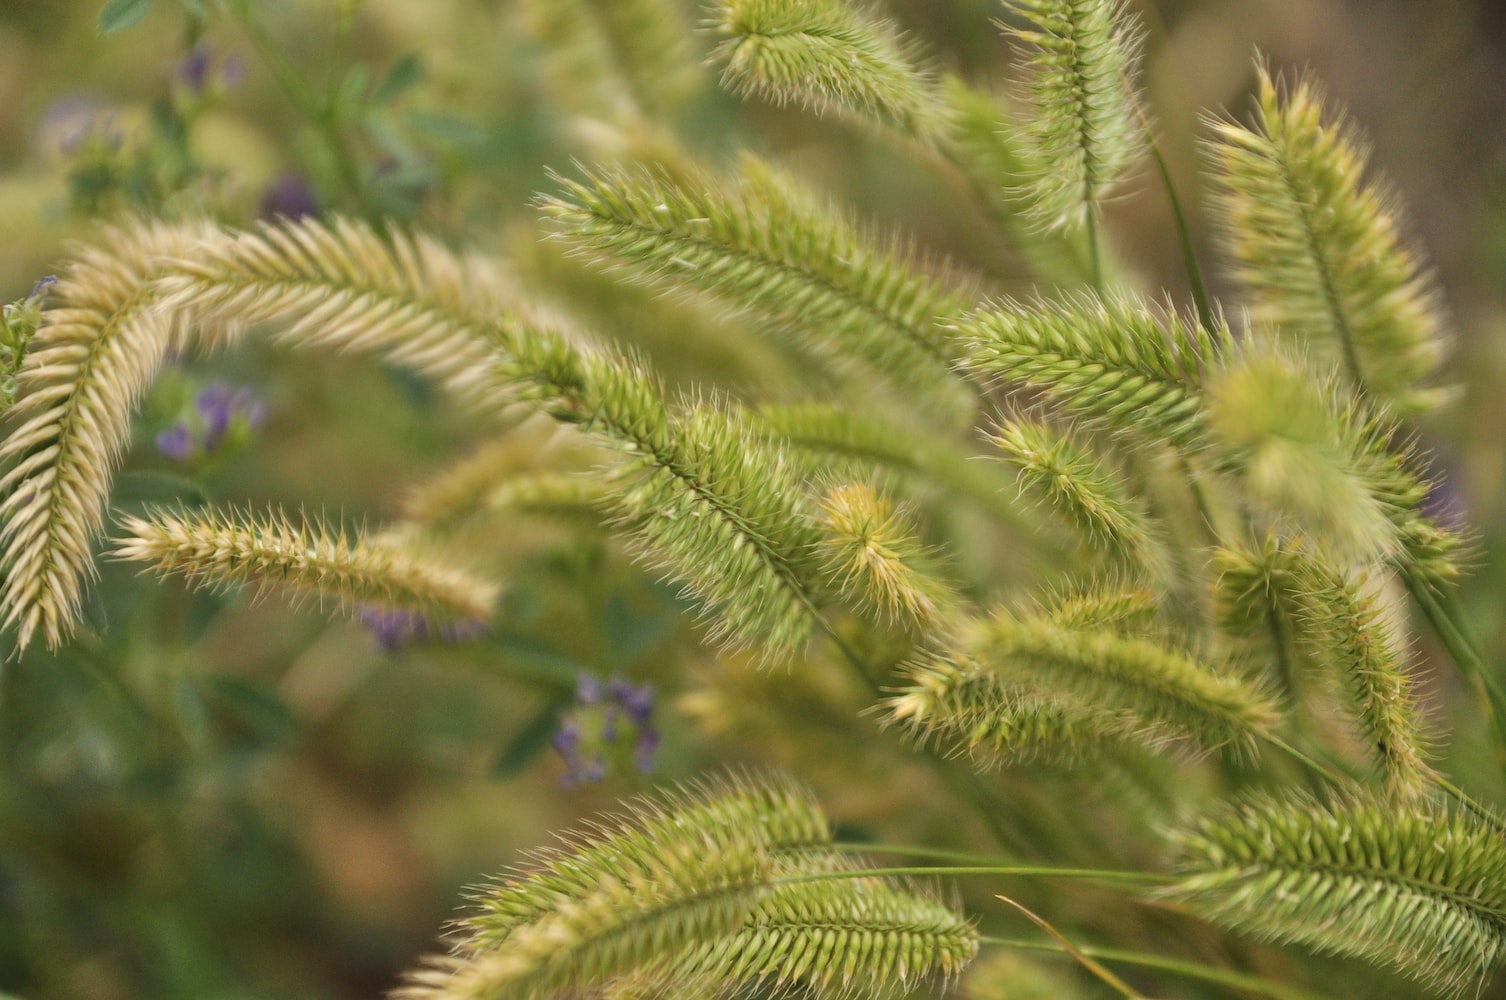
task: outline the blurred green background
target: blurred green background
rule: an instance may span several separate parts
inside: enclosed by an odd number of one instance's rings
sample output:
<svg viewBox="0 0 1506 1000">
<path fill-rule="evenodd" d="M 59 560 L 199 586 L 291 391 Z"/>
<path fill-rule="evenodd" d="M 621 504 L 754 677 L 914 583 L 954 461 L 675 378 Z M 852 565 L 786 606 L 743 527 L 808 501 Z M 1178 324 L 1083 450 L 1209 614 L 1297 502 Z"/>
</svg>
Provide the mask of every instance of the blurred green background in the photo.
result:
<svg viewBox="0 0 1506 1000">
<path fill-rule="evenodd" d="M 375 997 L 430 950 L 468 885 L 574 820 L 646 785 L 631 772 L 568 790 L 547 744 L 583 672 L 656 685 L 663 740 L 655 780 L 687 779 L 719 761 L 784 766 L 817 785 L 834 816 L 923 838 L 955 820 L 904 809 L 925 797 L 927 777 L 889 743 L 872 752 L 862 693 L 826 681 L 713 672 L 684 604 L 597 532 L 534 523 L 492 543 L 508 590 L 496 628 L 478 641 L 383 648 L 362 628 L 236 594 L 207 597 L 106 565 L 88 614 L 98 628 L 58 654 L 33 651 L 0 664 L 0 992 L 28 998 Z M 318 210 L 388 219 L 537 268 L 532 194 L 551 185 L 547 173 L 647 140 L 544 45 L 528 5 L 502 0 L 274 0 L 258 5 L 276 57 L 317 88 L 352 94 L 342 161 L 239 24 L 221 16 L 196 26 L 179 0 L 160 0 L 140 26 L 103 38 L 95 30 L 100 0 L 0 0 L 0 300 L 18 300 L 63 259 L 70 241 L 100 239 L 102 223 L 144 213 L 248 222 L 296 197 Z M 1506 232 L 1506 13 L 1490 0 L 1185 0 L 1139 4 L 1148 30 L 1147 88 L 1182 195 L 1195 207 L 1198 115 L 1205 110 L 1244 114 L 1255 48 L 1280 67 L 1312 70 L 1363 127 L 1442 282 L 1459 337 L 1451 372 L 1463 388 L 1457 403 L 1421 432 L 1480 540 L 1466 600 L 1496 663 L 1506 646 Z M 361 361 L 304 356 L 252 344 L 222 356 L 185 360 L 146 400 L 118 502 L 124 509 L 172 489 L 184 472 L 152 445 L 209 379 L 255 387 L 268 418 L 240 451 L 194 473 L 195 486 L 218 500 L 283 502 L 355 524 L 394 518 L 405 487 L 473 446 L 482 428 L 408 376 Z M 922 243 L 968 261 L 966 208 L 922 164 L 898 160 L 882 141 L 840 124 L 733 99 L 704 70 L 673 121 L 682 137 L 713 162 L 744 145 L 774 156 L 875 220 L 912 231 Z M 987 25 L 1001 11 L 986 0 L 896 0 L 885 7 L 941 62 L 977 79 L 1007 78 L 1009 49 Z M 1111 212 L 1111 238 L 1146 286 L 1186 296 L 1164 198 L 1146 173 Z M 726 359 L 674 355 L 621 315 L 615 334 L 638 339 L 674 378 L 715 379 Z M 798 737 L 758 723 L 758 705 L 803 720 Z M 183 63 L 197 45 L 210 55 L 205 78 L 186 79 Z M 524 431 L 519 454 L 559 447 L 546 431 Z M 710 44 L 695 35 L 686 58 L 702 61 Z"/>
</svg>

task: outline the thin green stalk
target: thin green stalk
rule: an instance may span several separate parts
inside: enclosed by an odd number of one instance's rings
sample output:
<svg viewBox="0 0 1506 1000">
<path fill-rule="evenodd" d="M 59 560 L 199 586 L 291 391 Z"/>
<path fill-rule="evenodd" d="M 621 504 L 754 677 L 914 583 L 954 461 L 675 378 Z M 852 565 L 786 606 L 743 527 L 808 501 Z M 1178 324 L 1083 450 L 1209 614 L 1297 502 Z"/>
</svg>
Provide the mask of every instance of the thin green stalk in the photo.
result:
<svg viewBox="0 0 1506 1000">
<path fill-rule="evenodd" d="M 1091 285 L 1095 292 L 1103 293 L 1103 284 L 1102 263 L 1100 251 L 1097 217 L 1093 206 L 1089 206 L 1086 221 L 1086 232 L 1091 273 Z"/>
<path fill-rule="evenodd" d="M 945 861 L 961 865 L 985 865 L 998 861 L 995 857 L 940 848 L 872 842 L 834 843 L 826 849 L 866 854 L 881 854 L 897 856 L 907 856 Z"/>
<path fill-rule="evenodd" d="M 1074 945 L 1082 954 L 1106 961 L 1166 972 L 1193 980 L 1211 983 L 1237 990 L 1249 991 L 1278 1000 L 1330 1000 L 1327 996 L 1279 983 L 1257 976 L 1214 967 L 1201 963 L 1127 950 Z M 985 936 L 979 938 L 981 943 L 1023 950 L 1067 954 L 1067 948 L 1053 942 Z"/>
<path fill-rule="evenodd" d="M 1206 285 L 1192 240 L 1186 217 L 1169 168 L 1144 112 L 1139 111 L 1149 150 L 1156 165 L 1172 211 L 1173 219 L 1200 325 L 1211 336 L 1216 335 L 1218 331 Z"/>
<path fill-rule="evenodd" d="M 328 148 L 341 181 L 362 208 L 369 221 L 380 229 L 383 220 L 367 203 L 365 185 L 343 128 L 337 100 L 333 97 L 321 98 L 314 93 L 305 79 L 285 56 L 246 0 L 238 0 L 232 7 L 258 54 L 289 99 L 313 124 Z"/>
<path fill-rule="evenodd" d="M 1430 780 L 1484 823 L 1506 835 L 1506 821 L 1490 811 L 1440 773 L 1433 772 Z"/>
<path fill-rule="evenodd" d="M 1342 788 L 1353 784 L 1352 780 L 1347 779 L 1334 770 L 1316 760 L 1275 734 L 1267 734 L 1263 736 L 1267 743 L 1284 752 L 1316 774 L 1324 778 L 1336 787 Z"/>
<path fill-rule="evenodd" d="M 1408 590 L 1460 671 L 1484 690 L 1482 709 L 1491 720 L 1496 746 L 1497 765 L 1506 773 L 1506 694 L 1479 654 L 1452 606 L 1441 602 L 1429 586 L 1412 572 L 1404 571 L 1401 575 Z"/>
<path fill-rule="evenodd" d="M 774 884 L 849 878 L 888 877 L 895 876 L 940 876 L 985 875 L 1009 877 L 1054 877 L 1120 883 L 1166 884 L 1167 877 L 1147 872 L 1099 869 L 1060 868 L 1051 866 L 1007 865 L 963 866 L 902 866 L 815 872 L 774 879 Z M 850 849 L 860 849 L 865 845 L 833 845 Z"/>
</svg>

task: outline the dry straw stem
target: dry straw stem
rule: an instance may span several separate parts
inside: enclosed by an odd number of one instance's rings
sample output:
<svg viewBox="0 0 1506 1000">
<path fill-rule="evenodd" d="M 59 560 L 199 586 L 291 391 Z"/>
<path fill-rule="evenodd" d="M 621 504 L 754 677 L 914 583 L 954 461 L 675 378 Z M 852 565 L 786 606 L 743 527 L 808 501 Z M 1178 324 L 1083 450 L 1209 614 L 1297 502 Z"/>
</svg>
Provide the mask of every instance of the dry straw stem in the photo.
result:
<svg viewBox="0 0 1506 1000">
<path fill-rule="evenodd" d="M 284 589 L 296 601 L 332 602 L 346 610 L 365 604 L 415 611 L 430 619 L 471 622 L 488 620 L 496 605 L 498 585 L 457 566 L 452 554 L 426 549 L 416 539 L 387 536 L 351 539 L 340 529 L 304 520 L 300 525 L 276 509 L 259 514 L 235 511 L 178 512 L 150 510 L 144 517 L 127 516 L 120 519 L 121 536 L 115 539 L 114 558 L 152 564 L 160 573 L 181 575 L 195 586 L 220 587 L 246 582 L 262 589 Z"/>
<path fill-rule="evenodd" d="M 819 502 L 821 524 L 827 534 L 822 544 L 827 572 L 838 581 L 843 594 L 871 614 L 900 623 L 917 634 L 935 634 L 959 614 L 960 596 L 941 574 L 936 554 L 919 541 L 908 511 L 895 508 L 891 501 L 866 484 L 836 484 L 825 491 Z"/>
<path fill-rule="evenodd" d="M 1120 0 L 1013 0 L 1012 6 L 1029 21 L 1030 28 L 1009 29 L 1009 34 L 1031 45 L 1028 81 L 1035 115 L 1023 126 L 1030 141 L 1032 176 L 1025 190 L 1029 213 L 1047 228 L 1082 228 L 1090 222 L 1101 203 L 1141 151 L 1139 100 L 1133 89 L 1138 72 L 1140 33 Z"/>
<path fill-rule="evenodd" d="M 1170 310 L 1159 310 L 1126 292 L 1105 296 L 1083 292 L 1062 301 L 1027 303 L 1006 300 L 968 314 L 956 324 L 964 368 L 982 382 L 1041 390 L 1072 414 L 1102 423 L 1110 429 L 1166 441 L 1189 451 L 1201 446 L 1205 431 L 1201 392 L 1202 368 L 1232 341 L 1228 329 L 1221 326 L 1209 334 Z"/>
<path fill-rule="evenodd" d="M 652 374 L 634 362 L 578 349 L 559 336 L 537 330 L 519 344 L 504 373 L 556 420 L 573 424 L 629 457 L 615 511 L 646 559 L 686 583 L 687 589 L 703 603 L 717 639 L 753 647 L 775 660 L 791 655 L 803 645 L 817 622 L 819 566 L 814 557 L 819 534 L 789 462 L 750 416 L 732 404 L 699 404 L 671 413 Z"/>
<path fill-rule="evenodd" d="M 910 400 L 954 414 L 967 405 L 966 395 L 950 372 L 955 350 L 944 320 L 961 313 L 964 299 L 916 266 L 908 249 L 895 240 L 876 240 L 855 227 L 836 211 L 756 159 L 745 156 L 740 173 L 732 179 L 672 179 L 642 170 L 605 169 L 586 174 L 582 181 L 561 180 L 565 194 L 541 201 L 544 213 L 556 223 L 560 237 L 581 250 L 668 290 L 697 290 L 774 323 L 776 329 L 838 364 L 856 365 L 911 393 Z"/>
<path fill-rule="evenodd" d="M 852 4 L 835 0 L 720 0 L 712 10 L 711 27 L 723 39 L 714 56 L 725 65 L 722 83 L 741 93 L 762 97 L 777 104 L 796 103 L 821 113 L 836 112 L 863 122 L 875 121 L 929 142 L 946 126 L 944 104 L 931 74 L 919 68 L 914 52 L 890 22 L 858 11 Z"/>
<path fill-rule="evenodd" d="M 291 344 L 377 354 L 424 376 L 485 412 L 495 412 L 510 400 L 505 386 L 494 373 L 508 331 L 520 324 L 515 312 L 517 297 L 495 262 L 479 256 L 455 254 L 430 238 L 381 234 L 347 218 L 324 222 L 309 220 L 262 225 L 253 231 L 223 234 L 174 260 L 159 284 L 165 309 L 215 319 L 233 332 L 257 324 L 273 324 L 275 337 Z"/>
<path fill-rule="evenodd" d="M 153 280 L 162 270 L 162 258 L 180 255 L 207 235 L 207 226 L 138 223 L 106 231 L 99 246 L 79 250 L 50 296 L 55 305 L 46 311 L 19 373 L 20 400 L 8 413 L 9 432 L 0 448 L 0 464 L 10 466 L 0 480 L 0 527 L 3 624 L 17 629 L 17 647 L 25 649 L 39 630 L 50 648 L 57 648 L 77 620 L 84 582 L 93 573 L 92 544 L 102 527 L 110 480 L 128 440 L 130 417 L 169 350 L 180 347 L 188 329 L 182 317 L 159 308 Z"/>
<path fill-rule="evenodd" d="M 1220 924 L 1269 939 L 1300 944 L 1385 965 L 1444 992 L 1457 995 L 1476 989 L 1506 954 L 1506 845 L 1496 828 L 1464 811 L 1451 814 L 1438 806 L 1365 800 L 1324 803 L 1261 799 L 1204 820 L 1180 835 L 1182 878 L 1167 892 Z"/>
<path fill-rule="evenodd" d="M 1437 371 L 1445 349 L 1437 292 L 1415 257 L 1404 249 L 1395 201 L 1380 185 L 1365 184 L 1366 150 L 1343 118 L 1326 122 L 1319 88 L 1307 78 L 1288 86 L 1258 62 L 1259 88 L 1255 127 L 1221 119 L 1208 122 L 1215 140 L 1207 146 L 1217 188 L 1214 205 L 1222 225 L 1223 242 L 1258 323 L 1339 363 L 1359 391 L 1403 416 L 1435 407 L 1441 395 L 1420 385 Z"/>
</svg>

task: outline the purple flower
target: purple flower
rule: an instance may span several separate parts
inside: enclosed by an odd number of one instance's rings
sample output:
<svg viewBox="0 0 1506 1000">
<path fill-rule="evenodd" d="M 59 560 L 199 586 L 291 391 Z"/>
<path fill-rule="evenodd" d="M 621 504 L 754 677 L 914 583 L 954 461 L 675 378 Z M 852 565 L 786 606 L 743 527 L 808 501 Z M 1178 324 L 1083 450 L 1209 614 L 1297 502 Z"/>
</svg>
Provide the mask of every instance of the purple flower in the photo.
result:
<svg viewBox="0 0 1506 1000">
<path fill-rule="evenodd" d="M 577 678 L 575 705 L 563 717 L 552 743 L 568 768 L 561 780 L 565 788 L 602 780 L 613 770 L 625 771 L 631 768 L 642 774 L 652 773 L 661 735 L 652 723 L 654 693 L 651 684 L 636 685 L 622 678 L 614 678 L 605 684 L 593 674 L 583 673 Z"/>
<path fill-rule="evenodd" d="M 647 684 L 636 686 L 620 678 L 614 678 L 610 685 L 610 696 L 622 708 L 634 725 L 641 726 L 648 722 L 652 714 L 654 694 L 652 686 Z"/>
<path fill-rule="evenodd" d="M 192 95 L 199 96 L 216 86 L 231 88 L 244 76 L 244 65 L 234 53 L 217 60 L 213 49 L 201 43 L 184 56 L 178 67 L 177 76 Z M 218 74 L 214 72 L 218 61 Z"/>
<path fill-rule="evenodd" d="M 646 727 L 640 731 L 638 738 L 634 746 L 634 761 L 638 771 L 642 774 L 651 774 L 655 764 L 655 754 L 662 739 L 658 730 L 650 727 Z"/>
<path fill-rule="evenodd" d="M 201 93 L 206 88 L 213 57 L 208 45 L 198 44 L 184 58 L 178 68 L 178 76 L 194 93 Z"/>
<path fill-rule="evenodd" d="M 231 435 L 244 435 L 262 426 L 266 417 L 265 404 L 247 388 L 234 388 L 222 382 L 213 382 L 195 396 L 191 412 L 176 423 L 173 428 L 158 435 L 157 448 L 166 456 L 180 462 L 186 462 L 214 455 Z"/>
<path fill-rule="evenodd" d="M 179 422 L 169 429 L 156 434 L 155 443 L 158 451 L 169 458 L 179 462 L 189 462 L 197 452 L 197 443 L 193 434 L 184 423 Z"/>
<path fill-rule="evenodd" d="M 393 652 L 409 643 L 435 640 L 456 643 L 471 640 L 485 630 L 485 623 L 479 620 L 467 619 L 436 624 L 416 611 L 364 602 L 356 608 L 356 618 L 372 635 L 378 646 L 386 652 Z"/>
<path fill-rule="evenodd" d="M 260 217 L 267 220 L 282 219 L 295 220 L 306 217 L 317 217 L 320 213 L 320 207 L 316 196 L 303 176 L 296 173 L 285 173 L 272 183 L 263 194 L 260 205 Z"/>
</svg>

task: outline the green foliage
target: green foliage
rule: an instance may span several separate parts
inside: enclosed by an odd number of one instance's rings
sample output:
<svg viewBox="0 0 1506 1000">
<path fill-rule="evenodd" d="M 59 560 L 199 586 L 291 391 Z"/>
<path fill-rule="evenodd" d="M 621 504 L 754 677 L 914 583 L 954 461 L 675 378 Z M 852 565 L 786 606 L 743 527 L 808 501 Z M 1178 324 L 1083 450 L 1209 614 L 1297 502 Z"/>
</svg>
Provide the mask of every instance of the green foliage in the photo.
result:
<svg viewBox="0 0 1506 1000">
<path fill-rule="evenodd" d="M 59 208 L 14 238 L 36 267 L 0 318 L 0 927 L 0 988 L 40 1000 L 77 995 L 347 997 L 391 988 L 415 998 L 910 997 L 930 992 L 1310 997 L 1309 982 L 1344 1000 L 1479 991 L 1505 957 L 1501 823 L 1506 695 L 1465 621 L 1500 602 L 1458 591 L 1467 528 L 1445 513 L 1457 477 L 1420 450 L 1449 428 L 1402 423 L 1435 408 L 1443 329 L 1437 295 L 1358 139 L 1307 81 L 1287 86 L 1257 62 L 1254 124 L 1207 118 L 1208 220 L 1178 197 L 1178 142 L 1159 142 L 1138 79 L 1163 83 L 1197 34 L 1183 22 L 1154 46 L 1122 0 L 1020 0 L 998 10 L 1003 38 L 967 42 L 977 5 L 860 6 L 843 0 L 520 0 L 500 13 L 453 1 L 343 0 L 329 11 L 228 1 L 182 4 L 183 64 L 121 70 L 156 93 L 127 127 L 92 115 L 36 164 Z M 474 890 L 442 956 L 419 962 L 457 886 L 516 847 L 601 806 L 596 783 L 638 802 Z M 1145 149 L 1161 169 L 1186 281 L 1165 274 L 1152 215 L 1110 206 Z M 1196 258 L 1206 227 L 1227 252 L 1230 280 L 1205 287 Z M 114 1 L 99 12 L 99 30 L 118 33 L 153 5 Z M 712 47 L 722 86 L 748 103 L 715 96 L 697 50 Z M 239 91 L 225 39 L 255 53 Z M 62 220 L 102 222 L 64 251 Z M 1026 952 L 1055 951 L 1076 965 L 1038 969 Z M 693 778 L 728 761 L 759 777 Z M 1489 466 L 1477 441 L 1461 476 Z M 925 862 L 878 868 L 866 854 Z"/>
</svg>

